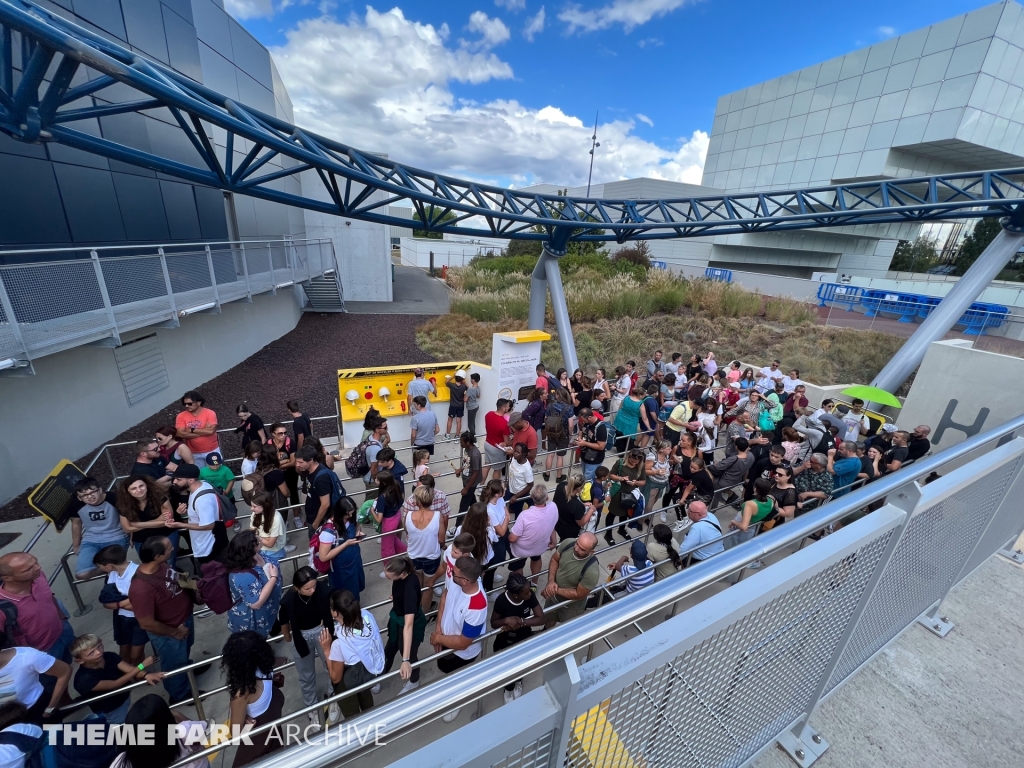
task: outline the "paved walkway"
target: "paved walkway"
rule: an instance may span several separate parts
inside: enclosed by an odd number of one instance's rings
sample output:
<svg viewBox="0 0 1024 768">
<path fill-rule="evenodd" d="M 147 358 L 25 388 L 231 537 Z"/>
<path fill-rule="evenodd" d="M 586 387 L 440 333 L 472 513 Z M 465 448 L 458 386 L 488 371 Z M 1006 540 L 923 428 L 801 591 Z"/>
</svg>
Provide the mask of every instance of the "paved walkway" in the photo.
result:
<svg viewBox="0 0 1024 768">
<path fill-rule="evenodd" d="M 943 640 L 918 625 L 912 626 L 843 688 L 823 704 L 810 723 L 830 743 L 830 748 L 815 764 L 815 768 L 892 768 L 896 766 L 926 766 L 930 768 L 1002 767 L 1022 764 L 1021 740 L 1024 727 L 1024 658 L 1020 653 L 1024 619 L 1019 609 L 1024 600 L 1024 569 L 997 555 L 986 562 L 947 597 L 941 613 L 956 625 Z M 792 768 L 795 764 L 779 749 L 769 751 L 753 764 L 758 768 Z"/>
<path fill-rule="evenodd" d="M 346 308 L 349 313 L 362 314 L 440 315 L 449 313 L 449 291 L 440 279 L 430 277 L 427 272 L 419 268 L 403 266 L 396 264 L 394 268 L 393 302 L 384 302 L 346 301 Z"/>
</svg>

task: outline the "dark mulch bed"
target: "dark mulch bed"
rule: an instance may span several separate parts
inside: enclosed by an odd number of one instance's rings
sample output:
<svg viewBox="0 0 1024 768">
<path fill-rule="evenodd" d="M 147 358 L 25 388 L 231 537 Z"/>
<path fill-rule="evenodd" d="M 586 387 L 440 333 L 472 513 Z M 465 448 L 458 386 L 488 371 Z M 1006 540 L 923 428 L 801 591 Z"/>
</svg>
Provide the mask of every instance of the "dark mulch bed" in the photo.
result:
<svg viewBox="0 0 1024 768">
<path fill-rule="evenodd" d="M 269 425 L 274 421 L 290 419 L 284 403 L 296 398 L 307 416 L 335 415 L 338 390 L 336 372 L 340 368 L 404 365 L 433 361 L 433 357 L 421 351 L 415 341 L 415 328 L 428 320 L 429 316 L 395 315 L 318 314 L 306 313 L 293 331 L 263 348 L 242 363 L 196 388 L 204 397 L 208 406 L 217 412 L 222 427 L 236 425 L 235 407 L 243 401 Z M 114 438 L 111 442 L 129 441 L 151 434 L 160 426 L 173 424 L 175 415 L 181 410 L 178 400 L 182 393 L 166 392 L 165 396 L 175 398 L 162 410 Z M 0 509 L 0 522 L 37 516 L 26 502 L 27 491 Z M 124 475 L 133 460 L 131 446 L 111 451 L 117 471 Z M 240 455 L 240 436 L 221 435 L 221 444 L 227 456 Z M 332 419 L 313 422 L 314 433 L 321 437 L 336 435 L 336 421 Z M 110 468 L 102 458 L 92 473 L 105 482 L 110 480 Z M 76 464 L 84 467 L 95 454 L 98 446 L 85 457 L 80 457 Z"/>
</svg>

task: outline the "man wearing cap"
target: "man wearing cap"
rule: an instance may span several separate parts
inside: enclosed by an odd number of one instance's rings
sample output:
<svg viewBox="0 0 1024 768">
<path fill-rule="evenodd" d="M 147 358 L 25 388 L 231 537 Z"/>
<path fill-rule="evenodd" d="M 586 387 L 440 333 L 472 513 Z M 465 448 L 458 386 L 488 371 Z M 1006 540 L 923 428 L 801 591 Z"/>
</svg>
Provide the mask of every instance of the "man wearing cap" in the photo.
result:
<svg viewBox="0 0 1024 768">
<path fill-rule="evenodd" d="M 448 416 L 444 438 L 450 440 L 462 434 L 462 422 L 468 397 L 468 386 L 465 382 L 466 371 L 460 369 L 455 372 L 454 379 L 446 382 L 449 392 L 449 401 Z M 455 431 L 452 431 L 453 419 L 455 423 Z"/>
<path fill-rule="evenodd" d="M 536 430 L 524 419 L 522 412 L 514 412 L 509 418 L 509 425 L 510 431 L 505 443 L 507 455 L 512 455 L 512 448 L 515 444 L 522 443 L 527 446 L 527 461 L 532 465 L 536 457 L 538 448 L 538 438 Z"/>
<path fill-rule="evenodd" d="M 412 413 L 413 402 L 414 398 L 420 396 L 427 398 L 432 392 L 436 397 L 437 391 L 432 382 L 424 378 L 424 371 L 421 367 L 414 370 L 414 379 L 408 383 L 406 388 L 407 398 L 407 408 Z"/>
<path fill-rule="evenodd" d="M 200 469 L 196 465 L 183 463 L 174 471 L 173 484 L 179 491 L 188 492 L 189 496 L 186 508 L 188 522 L 173 522 L 166 524 L 170 528 L 189 530 L 193 554 L 199 566 L 218 558 L 227 544 L 227 536 L 220 514 L 220 505 L 216 492 L 211 484 L 200 479 Z"/>
<path fill-rule="evenodd" d="M 235 476 L 231 469 L 224 465 L 220 453 L 213 452 L 206 455 L 205 466 L 200 469 L 200 479 L 208 483 L 229 498 L 232 498 L 232 493 Z"/>
</svg>

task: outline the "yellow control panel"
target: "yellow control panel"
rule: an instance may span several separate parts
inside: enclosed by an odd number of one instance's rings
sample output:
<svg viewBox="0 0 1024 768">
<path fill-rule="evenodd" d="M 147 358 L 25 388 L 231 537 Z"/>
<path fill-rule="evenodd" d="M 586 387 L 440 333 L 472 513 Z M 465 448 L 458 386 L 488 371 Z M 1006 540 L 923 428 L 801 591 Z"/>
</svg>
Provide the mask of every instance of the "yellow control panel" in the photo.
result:
<svg viewBox="0 0 1024 768">
<path fill-rule="evenodd" d="M 428 394 L 428 399 L 433 402 L 448 402 L 449 390 L 445 383 L 454 378 L 455 371 L 464 370 L 467 384 L 470 385 L 469 376 L 475 364 L 470 361 L 460 361 L 406 366 L 348 369 L 338 369 L 339 401 L 342 421 L 362 421 L 372 406 L 384 417 L 408 415 L 407 386 L 414 378 L 414 370 L 422 367 L 424 371 L 424 379 L 433 383 L 436 393 Z"/>
</svg>

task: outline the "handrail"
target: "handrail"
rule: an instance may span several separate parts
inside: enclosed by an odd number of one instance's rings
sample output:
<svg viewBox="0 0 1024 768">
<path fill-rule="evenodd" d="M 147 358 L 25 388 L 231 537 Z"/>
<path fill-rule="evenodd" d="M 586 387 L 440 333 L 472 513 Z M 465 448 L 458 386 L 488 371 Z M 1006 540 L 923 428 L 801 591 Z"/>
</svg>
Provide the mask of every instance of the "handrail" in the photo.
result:
<svg viewBox="0 0 1024 768">
<path fill-rule="evenodd" d="M 307 238 L 295 239 L 287 237 L 279 238 L 258 238 L 247 240 L 235 240 L 188 242 L 154 243 L 140 243 L 128 245 L 94 247 L 90 246 L 55 248 L 8 250 L 0 250 L 0 256 L 33 254 L 38 253 L 48 253 L 101 251 L 159 249 L 174 249 L 194 246 L 249 245 L 268 243 L 287 243 L 291 244 L 308 242 L 321 243 L 330 242 L 329 238 Z"/>
<path fill-rule="evenodd" d="M 798 542 L 810 534 L 853 513 L 873 501 L 880 500 L 994 440 L 1024 429 L 1024 415 L 915 463 L 908 473 L 895 472 L 730 550 L 710 558 L 674 576 L 651 585 L 624 599 L 616 600 L 599 611 L 588 612 L 565 625 L 544 632 L 527 643 L 518 644 L 489 659 L 487 663 L 472 665 L 447 678 L 444 685 L 426 686 L 345 722 L 348 728 L 381 726 L 390 740 L 447 711 L 469 704 L 498 687 L 545 667 L 581 649 L 604 636 L 616 632 L 745 567 L 754 560 Z M 319 743 L 305 744 L 276 754 L 269 760 L 255 764 L 258 768 L 325 768 L 339 765 L 342 759 L 355 757 L 375 747 L 352 740 L 338 744 Z M 269 730 L 272 724 L 252 730 L 250 736 Z"/>
</svg>

